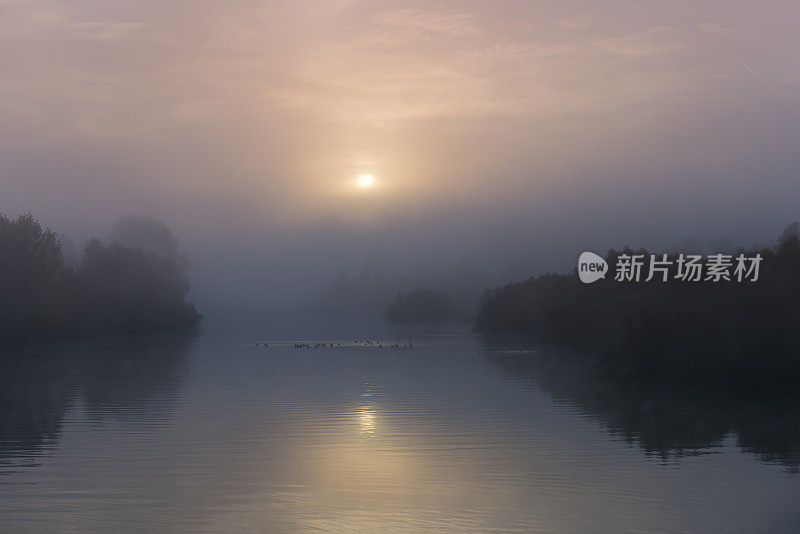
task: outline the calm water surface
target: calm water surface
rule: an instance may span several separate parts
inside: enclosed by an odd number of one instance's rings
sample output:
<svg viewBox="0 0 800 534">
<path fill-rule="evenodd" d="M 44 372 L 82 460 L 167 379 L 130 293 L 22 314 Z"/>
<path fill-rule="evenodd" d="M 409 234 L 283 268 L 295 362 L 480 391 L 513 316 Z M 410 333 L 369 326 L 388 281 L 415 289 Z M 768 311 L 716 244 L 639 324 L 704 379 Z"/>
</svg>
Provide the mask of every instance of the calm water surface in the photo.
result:
<svg viewBox="0 0 800 534">
<path fill-rule="evenodd" d="M 73 343 L 3 354 L 0 400 L 0 532 L 473 532 L 723 532 L 800 533 L 800 409 L 792 403 L 744 403 L 700 393 L 613 388 L 593 381 L 574 358 L 544 347 L 532 352 L 480 341 L 464 327 L 397 331 L 382 325 L 370 327 L 369 339 L 413 344 L 413 349 L 353 346 L 367 328 L 309 329 L 267 329 L 239 335 L 206 332 L 190 339 L 174 337 Z M 343 345 L 296 350 L 293 343 L 326 341 Z M 269 341 L 271 347 L 255 346 L 256 341 Z"/>
</svg>

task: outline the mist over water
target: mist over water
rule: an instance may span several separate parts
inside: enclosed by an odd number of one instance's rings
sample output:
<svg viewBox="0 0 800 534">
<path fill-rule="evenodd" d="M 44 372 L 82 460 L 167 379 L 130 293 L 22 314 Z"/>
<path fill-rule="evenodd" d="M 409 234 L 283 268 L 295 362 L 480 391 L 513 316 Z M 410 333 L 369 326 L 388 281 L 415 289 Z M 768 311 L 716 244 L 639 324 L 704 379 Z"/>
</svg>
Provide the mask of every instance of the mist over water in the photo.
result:
<svg viewBox="0 0 800 534">
<path fill-rule="evenodd" d="M 800 65 L 800 8 L 795 1 L 688 0 L 679 2 L 339 0 L 70 2 L 0 0 L 0 532 L 624 532 L 800 532 L 800 455 L 796 305 L 800 295 L 800 224 L 785 226 L 800 217 Z M 652 254 L 764 253 L 764 274 L 759 284 L 616 284 L 610 278 L 584 287 L 571 272 L 583 251 L 608 259 L 643 246 Z"/>
<path fill-rule="evenodd" d="M 2 8 L 4 98 L 0 102 L 0 209 L 12 217 L 28 211 L 81 248 L 87 237 L 105 237 L 115 220 L 128 214 L 149 215 L 167 223 L 192 261 L 193 296 L 208 317 L 306 306 L 336 276 L 383 273 L 388 277 L 410 277 L 421 267 L 445 270 L 468 262 L 493 285 L 572 267 L 579 252 L 628 245 L 666 251 L 688 236 L 705 248 L 722 235 L 736 247 L 771 242 L 783 226 L 797 217 L 798 72 L 791 51 L 797 49 L 796 5 L 780 0 L 770 10 L 744 3 L 694 2 L 632 6 L 625 2 L 532 5 L 510 1 L 488 7 L 476 2 L 437 6 L 425 3 L 302 2 L 294 6 L 235 2 L 196 9 L 192 6 L 70 4 L 49 0 L 32 5 L 8 4 Z M 357 188 L 356 176 L 374 175 L 374 187 Z"/>
<path fill-rule="evenodd" d="M 795 417 L 756 403 L 747 417 L 738 406 L 694 399 L 674 392 L 660 401 L 651 393 L 650 409 L 669 418 L 642 416 L 641 402 L 587 393 L 583 374 L 566 352 L 543 346 L 533 351 L 481 341 L 462 326 L 395 328 L 386 325 L 293 323 L 293 328 L 268 323 L 256 334 L 203 332 L 196 338 L 169 336 L 135 340 L 113 339 L 36 348 L 37 368 L 8 365 L 25 354 L 4 354 L 3 401 L 18 406 L 22 394 L 48 418 L 4 410 L 0 454 L 0 524 L 14 532 L 119 530 L 278 532 L 349 531 L 485 532 L 488 528 L 522 532 L 553 532 L 642 530 L 724 532 L 792 532 L 799 526 L 795 508 L 800 441 L 793 434 L 753 431 L 759 409 L 788 421 Z M 413 349 L 355 346 L 356 336 L 376 341 L 413 340 Z M 294 349 L 297 342 L 334 342 L 335 347 Z"/>
</svg>

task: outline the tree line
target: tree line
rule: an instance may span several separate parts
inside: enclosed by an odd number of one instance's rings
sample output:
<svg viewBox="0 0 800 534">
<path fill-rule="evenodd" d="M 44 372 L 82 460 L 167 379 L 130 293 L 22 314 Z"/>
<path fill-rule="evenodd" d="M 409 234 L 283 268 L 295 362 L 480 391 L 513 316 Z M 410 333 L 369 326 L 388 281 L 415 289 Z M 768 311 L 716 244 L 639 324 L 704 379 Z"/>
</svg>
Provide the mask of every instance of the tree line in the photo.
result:
<svg viewBox="0 0 800 534">
<path fill-rule="evenodd" d="M 720 386 L 746 393 L 800 392 L 800 338 L 797 327 L 800 315 L 800 225 L 795 221 L 785 229 L 774 245 L 736 250 L 748 256 L 761 255 L 760 275 L 756 282 L 687 282 L 671 277 L 665 282 L 660 278 L 647 282 L 616 281 L 612 275 L 588 285 L 579 281 L 577 269 L 567 274 L 549 273 L 486 291 L 480 300 L 476 322 L 477 329 L 487 334 L 526 334 L 542 341 L 577 346 L 597 355 L 596 371 L 604 376 L 652 381 L 689 382 L 707 386 Z M 644 255 L 644 272 L 648 271 L 650 256 L 647 250 L 626 248 L 609 250 L 605 259 L 612 270 L 620 255 Z"/>
<path fill-rule="evenodd" d="M 194 305 L 185 300 L 190 287 L 187 274 L 189 260 L 179 253 L 177 240 L 163 223 L 146 217 L 127 217 L 115 225 L 110 244 L 94 238 L 86 244 L 76 266 L 65 262 L 61 243 L 56 233 L 42 225 L 29 213 L 13 219 L 0 213 L 0 346 L 16 346 L 39 340 L 107 334 L 138 333 L 159 330 L 191 328 L 198 324 L 201 317 Z"/>
</svg>

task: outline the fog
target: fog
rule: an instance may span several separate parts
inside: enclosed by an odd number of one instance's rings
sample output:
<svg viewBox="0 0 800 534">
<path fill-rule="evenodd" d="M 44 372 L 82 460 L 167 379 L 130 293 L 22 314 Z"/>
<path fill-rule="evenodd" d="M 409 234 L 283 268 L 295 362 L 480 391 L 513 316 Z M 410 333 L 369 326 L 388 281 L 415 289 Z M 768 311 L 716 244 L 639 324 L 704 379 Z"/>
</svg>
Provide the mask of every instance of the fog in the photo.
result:
<svg viewBox="0 0 800 534">
<path fill-rule="evenodd" d="M 381 280 L 371 297 L 437 284 L 469 300 L 486 287 L 548 271 L 570 269 L 580 252 L 629 244 L 667 251 L 689 237 L 705 249 L 722 236 L 735 246 L 773 242 L 787 223 L 798 218 L 800 114 L 798 6 L 791 2 L 548 2 L 376 2 L 339 1 L 278 3 L 140 2 L 129 4 L 0 0 L 0 211 L 12 217 L 28 211 L 80 249 L 89 237 L 111 238 L 114 221 L 130 214 L 150 216 L 167 223 L 191 261 L 192 299 L 208 320 L 262 318 L 288 309 L 321 311 L 330 282 L 341 278 Z M 375 176 L 374 187 L 358 188 L 353 180 L 363 172 Z"/>
</svg>

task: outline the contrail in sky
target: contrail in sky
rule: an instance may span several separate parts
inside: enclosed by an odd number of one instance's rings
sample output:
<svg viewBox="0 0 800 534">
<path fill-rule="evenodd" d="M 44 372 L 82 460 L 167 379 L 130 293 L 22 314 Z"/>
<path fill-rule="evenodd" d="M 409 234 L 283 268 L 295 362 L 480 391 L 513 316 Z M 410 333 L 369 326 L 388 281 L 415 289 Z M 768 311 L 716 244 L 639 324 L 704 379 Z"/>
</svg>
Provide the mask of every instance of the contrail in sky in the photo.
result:
<svg viewBox="0 0 800 534">
<path fill-rule="evenodd" d="M 717 46 L 736 62 L 744 69 L 750 73 L 766 87 L 775 93 L 782 96 L 787 96 L 776 88 L 753 68 L 742 60 L 728 47 L 724 43 L 718 35 L 714 35 Z M 698 17 L 693 13 L 686 3 L 682 2 L 683 7 L 694 21 L 698 25 L 702 24 Z"/>
</svg>

